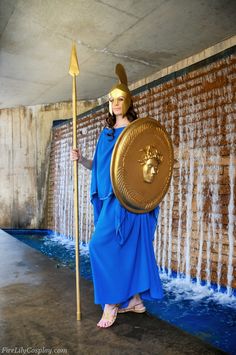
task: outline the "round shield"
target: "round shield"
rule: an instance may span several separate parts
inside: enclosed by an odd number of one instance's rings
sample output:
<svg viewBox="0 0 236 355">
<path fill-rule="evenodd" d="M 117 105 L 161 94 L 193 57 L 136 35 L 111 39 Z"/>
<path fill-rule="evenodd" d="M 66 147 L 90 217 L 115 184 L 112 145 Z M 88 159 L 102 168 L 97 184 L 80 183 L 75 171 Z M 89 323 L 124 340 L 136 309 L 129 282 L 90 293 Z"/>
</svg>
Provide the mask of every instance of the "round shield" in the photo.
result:
<svg viewBox="0 0 236 355">
<path fill-rule="evenodd" d="M 174 160 L 173 149 L 170 137 L 163 126 L 155 119 L 147 117 L 136 120 L 128 125 L 122 132 L 118 138 L 112 154 L 110 170 L 112 184 L 114 193 L 122 205 L 128 210 L 135 213 L 145 213 L 154 209 L 164 197 L 168 189 L 171 180 Z"/>
</svg>

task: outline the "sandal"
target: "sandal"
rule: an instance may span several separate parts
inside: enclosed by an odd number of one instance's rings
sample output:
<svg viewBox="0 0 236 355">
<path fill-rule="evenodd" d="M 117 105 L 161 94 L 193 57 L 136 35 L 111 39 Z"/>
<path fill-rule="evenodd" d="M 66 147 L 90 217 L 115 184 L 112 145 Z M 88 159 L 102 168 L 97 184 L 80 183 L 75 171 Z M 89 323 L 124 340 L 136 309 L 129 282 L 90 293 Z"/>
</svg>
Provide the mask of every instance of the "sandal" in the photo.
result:
<svg viewBox="0 0 236 355">
<path fill-rule="evenodd" d="M 134 312 L 135 313 L 144 313 L 146 311 L 146 307 L 144 306 L 142 302 L 140 303 L 139 303 L 131 307 L 124 308 L 118 309 L 118 313 Z M 142 305 L 142 307 L 136 308 L 141 305 Z"/>
<path fill-rule="evenodd" d="M 115 304 L 113 308 L 109 311 L 104 311 L 101 319 L 97 324 L 98 327 L 101 328 L 107 328 L 113 325 L 117 317 L 118 310 L 119 306 L 117 303 L 117 305 Z"/>
</svg>

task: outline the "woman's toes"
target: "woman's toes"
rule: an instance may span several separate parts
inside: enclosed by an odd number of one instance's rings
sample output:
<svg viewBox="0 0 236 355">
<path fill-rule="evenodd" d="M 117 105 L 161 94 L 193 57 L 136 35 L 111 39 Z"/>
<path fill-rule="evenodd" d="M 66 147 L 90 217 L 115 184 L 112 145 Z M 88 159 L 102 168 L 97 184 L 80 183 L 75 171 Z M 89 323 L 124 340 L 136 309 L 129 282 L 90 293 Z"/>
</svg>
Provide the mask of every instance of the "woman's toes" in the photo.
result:
<svg viewBox="0 0 236 355">
<path fill-rule="evenodd" d="M 102 320 L 100 320 L 97 324 L 98 327 L 102 328 L 106 328 L 110 326 L 110 322 Z"/>
<path fill-rule="evenodd" d="M 117 315 L 118 309 L 118 305 L 106 305 L 104 309 L 104 311 L 101 319 L 97 324 L 98 327 L 105 328 L 109 327 L 115 322 Z"/>
<path fill-rule="evenodd" d="M 103 327 L 103 322 L 101 321 L 100 320 L 97 324 L 98 327 Z"/>
</svg>

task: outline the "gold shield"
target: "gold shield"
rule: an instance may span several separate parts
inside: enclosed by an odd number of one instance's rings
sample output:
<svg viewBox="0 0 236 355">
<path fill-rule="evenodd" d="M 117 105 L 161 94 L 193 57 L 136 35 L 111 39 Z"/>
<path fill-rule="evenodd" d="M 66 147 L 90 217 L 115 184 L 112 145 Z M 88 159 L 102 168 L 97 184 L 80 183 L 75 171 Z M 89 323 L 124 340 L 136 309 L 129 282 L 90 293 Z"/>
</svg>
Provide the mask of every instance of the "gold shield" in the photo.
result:
<svg viewBox="0 0 236 355">
<path fill-rule="evenodd" d="M 169 187 L 172 175 L 174 159 L 173 149 L 171 140 L 165 129 L 157 120 L 148 117 L 136 120 L 128 125 L 122 132 L 118 138 L 112 154 L 110 170 L 112 184 L 114 193 L 122 205 L 128 210 L 135 213 L 145 213 L 154 209 L 161 201 L 164 197 Z"/>
</svg>

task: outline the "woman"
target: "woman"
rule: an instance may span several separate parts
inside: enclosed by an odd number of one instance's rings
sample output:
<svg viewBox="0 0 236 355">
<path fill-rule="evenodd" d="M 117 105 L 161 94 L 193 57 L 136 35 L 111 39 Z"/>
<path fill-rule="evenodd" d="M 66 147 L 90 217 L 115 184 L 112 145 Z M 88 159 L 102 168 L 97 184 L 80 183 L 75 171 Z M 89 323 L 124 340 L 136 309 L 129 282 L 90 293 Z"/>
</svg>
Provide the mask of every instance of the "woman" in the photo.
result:
<svg viewBox="0 0 236 355">
<path fill-rule="evenodd" d="M 94 209 L 94 218 L 95 230 L 90 243 L 90 256 L 93 276 L 95 300 L 95 304 L 101 304 L 103 308 L 103 315 L 97 326 L 103 328 L 109 327 L 114 323 L 118 313 L 132 312 L 141 313 L 146 311 L 142 299 L 152 300 L 162 298 L 163 293 L 152 244 L 158 216 L 158 208 L 148 213 L 137 214 L 127 211 L 116 198 L 113 192 L 110 177 L 110 164 L 112 152 L 118 136 L 128 124 L 137 118 L 133 108 L 131 95 L 127 85 L 127 78 L 123 67 L 119 63 L 115 69 L 121 82 L 114 86 L 109 94 L 109 116 L 107 120 L 107 127 L 102 131 L 98 141 L 93 161 L 88 160 L 82 156 L 79 150 L 72 150 L 72 160 L 77 159 L 85 167 L 92 170 L 91 199 Z"/>
</svg>

